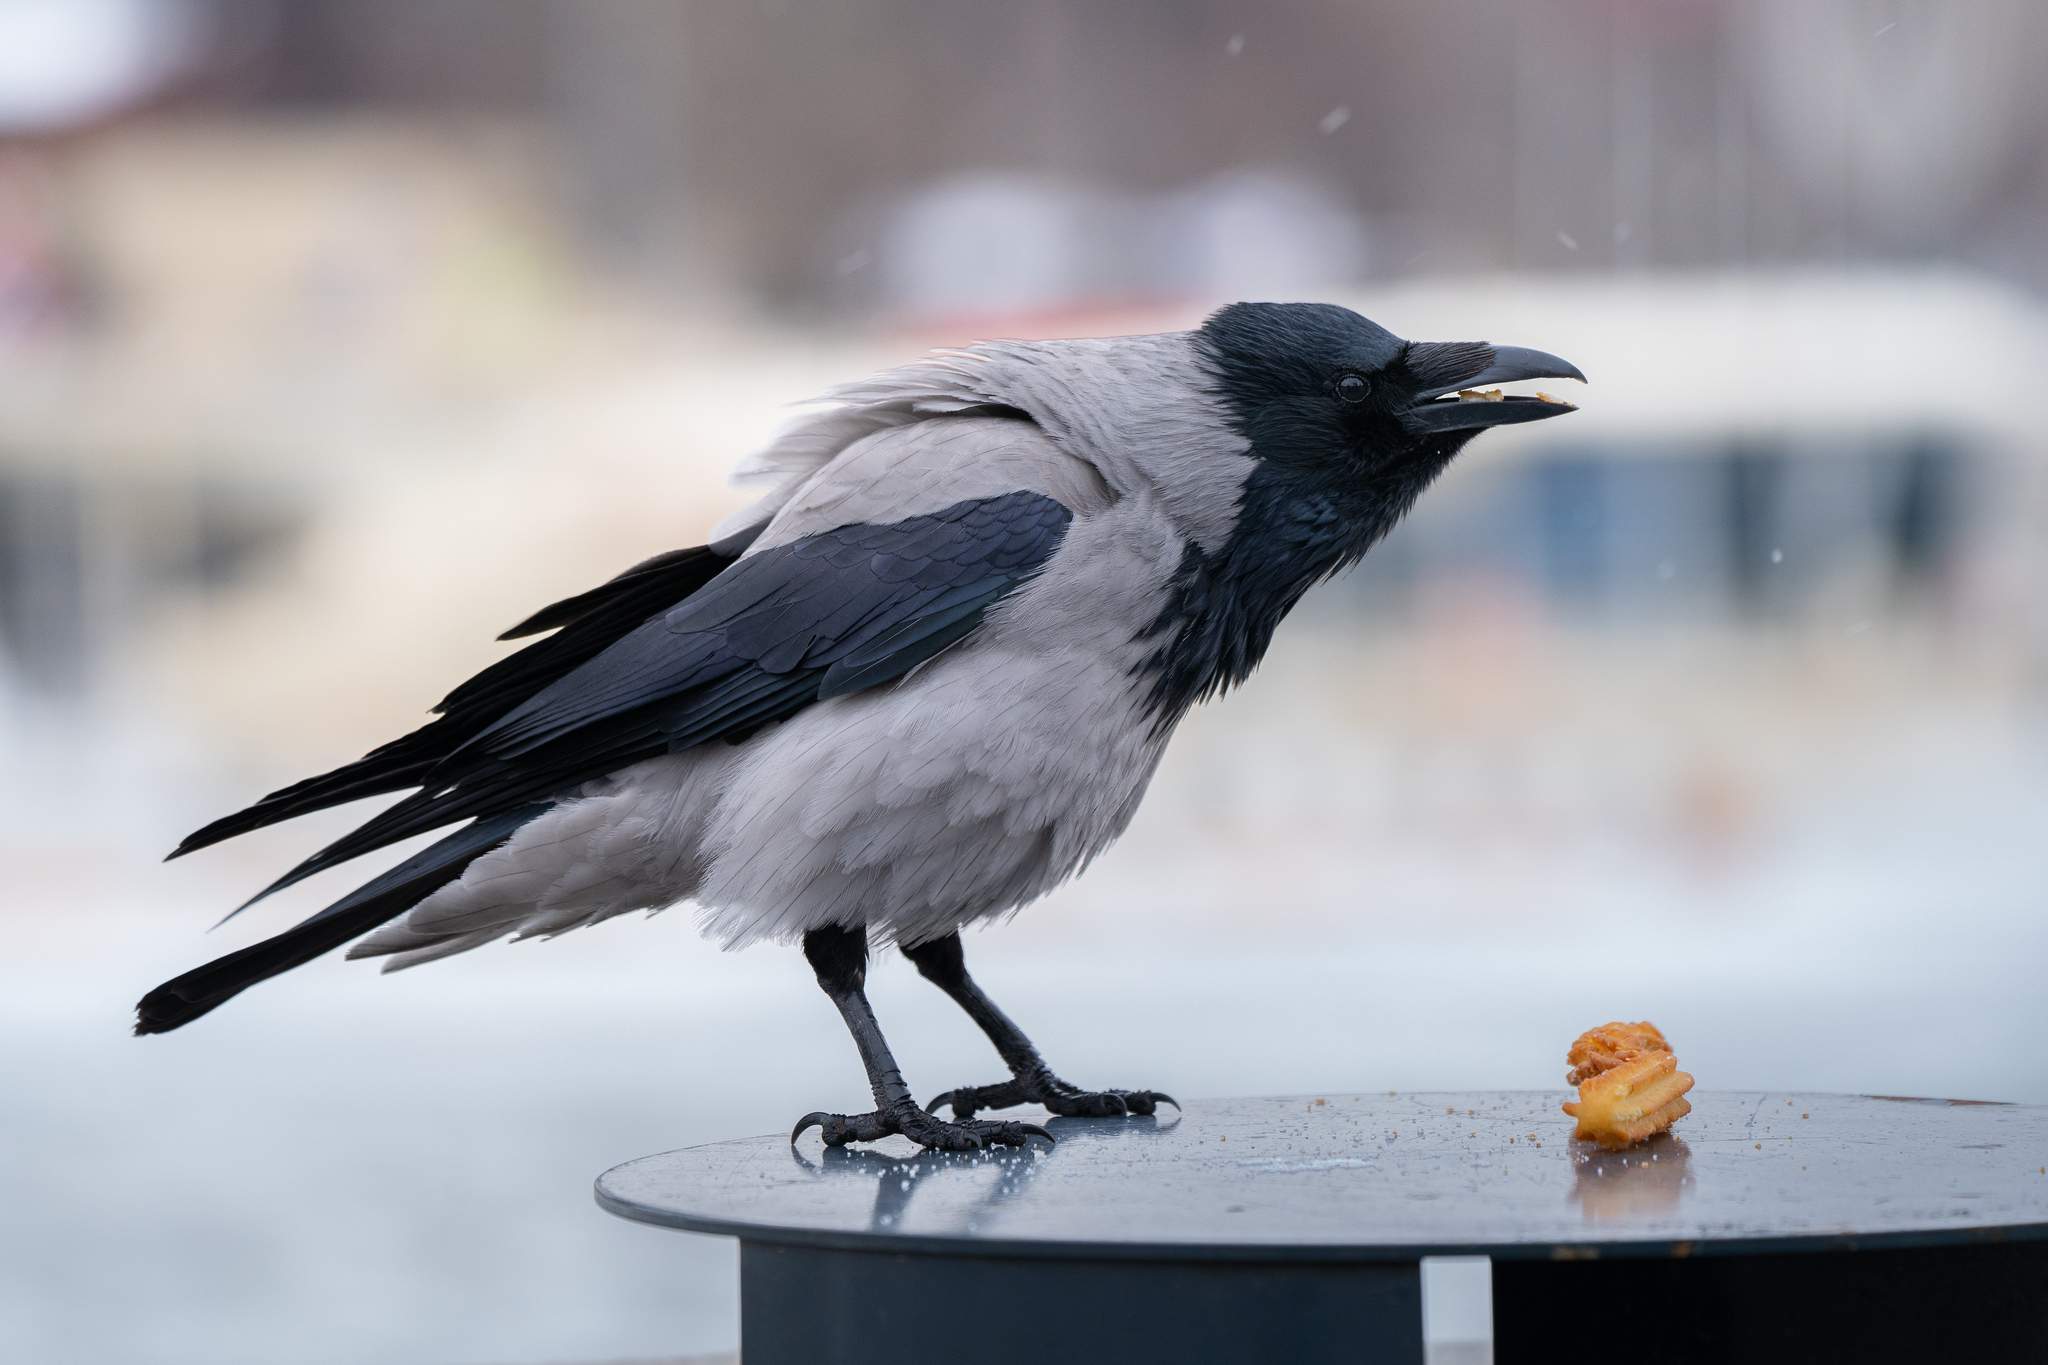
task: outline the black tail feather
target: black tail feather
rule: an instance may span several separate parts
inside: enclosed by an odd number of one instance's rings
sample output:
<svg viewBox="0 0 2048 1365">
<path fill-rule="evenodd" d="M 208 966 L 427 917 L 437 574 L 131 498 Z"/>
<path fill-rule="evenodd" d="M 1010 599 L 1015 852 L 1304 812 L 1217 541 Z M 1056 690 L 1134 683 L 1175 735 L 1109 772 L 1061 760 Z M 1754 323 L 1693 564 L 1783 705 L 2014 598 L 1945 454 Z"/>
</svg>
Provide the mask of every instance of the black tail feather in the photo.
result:
<svg viewBox="0 0 2048 1365">
<path fill-rule="evenodd" d="M 559 633 L 521 649 L 458 686 L 435 709 L 440 718 L 338 769 L 269 794 L 250 807 L 215 821 L 187 837 L 169 856 L 175 858 L 250 831 L 345 802 L 419 786 L 435 766 L 514 707 L 595 656 L 655 614 L 686 600 L 735 560 L 737 547 L 678 550 L 646 561 L 596 589 L 546 607 L 499 638 L 512 639 L 559 627 Z"/>
<path fill-rule="evenodd" d="M 464 738 L 446 718 L 433 722 L 341 768 L 269 794 L 250 807 L 213 822 L 185 838 L 166 858 L 174 859 L 244 833 L 308 813 L 360 799 L 415 787 L 438 761 L 442 751 Z"/>
<path fill-rule="evenodd" d="M 620 741 L 594 755 L 579 755 L 575 767 L 544 768 L 536 774 L 488 771 L 457 787 L 422 789 L 390 806 L 369 821 L 306 858 L 244 903 L 241 909 L 309 877 L 390 844 L 466 819 L 483 816 L 508 802 L 538 802 L 598 776 L 667 752 L 658 724 L 638 716 L 621 729 Z"/>
<path fill-rule="evenodd" d="M 503 843 L 521 826 L 550 807 L 542 802 L 500 815 L 480 820 L 444 838 L 286 932 L 216 960 L 165 983 L 146 994 L 137 1005 L 136 1035 L 167 1032 L 202 1016 L 250 986 L 302 964 L 398 916 L 436 890 L 459 877 L 474 859 Z"/>
</svg>

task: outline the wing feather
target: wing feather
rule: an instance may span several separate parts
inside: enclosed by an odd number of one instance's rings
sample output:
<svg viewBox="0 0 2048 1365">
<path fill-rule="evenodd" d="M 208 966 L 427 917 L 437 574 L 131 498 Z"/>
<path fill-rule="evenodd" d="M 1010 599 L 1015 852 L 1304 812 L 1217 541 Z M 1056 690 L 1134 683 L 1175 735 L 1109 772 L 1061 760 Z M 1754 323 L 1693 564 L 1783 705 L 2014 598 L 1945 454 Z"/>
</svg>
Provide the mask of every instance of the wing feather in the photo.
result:
<svg viewBox="0 0 2048 1365">
<path fill-rule="evenodd" d="M 842 527 L 756 553 L 729 567 L 681 605 L 642 624 L 478 731 L 422 775 L 420 790 L 291 870 L 262 896 L 381 846 L 463 819 L 486 818 L 557 795 L 648 758 L 719 739 L 739 740 L 820 700 L 892 681 L 971 633 L 988 607 L 1034 576 L 1061 541 L 1073 513 L 1043 493 L 1016 491 L 893 523 Z"/>
<path fill-rule="evenodd" d="M 169 856 L 175 858 L 258 828 L 343 803 L 421 785 L 435 766 L 510 709 L 597 655 L 656 613 L 663 612 L 702 589 L 739 556 L 746 541 L 675 551 L 642 563 L 593 590 L 546 607 L 499 638 L 510 639 L 556 628 L 559 632 L 495 663 L 450 692 L 434 709 L 439 718 L 341 768 L 273 792 L 250 807 L 216 821 L 187 837 Z"/>
</svg>

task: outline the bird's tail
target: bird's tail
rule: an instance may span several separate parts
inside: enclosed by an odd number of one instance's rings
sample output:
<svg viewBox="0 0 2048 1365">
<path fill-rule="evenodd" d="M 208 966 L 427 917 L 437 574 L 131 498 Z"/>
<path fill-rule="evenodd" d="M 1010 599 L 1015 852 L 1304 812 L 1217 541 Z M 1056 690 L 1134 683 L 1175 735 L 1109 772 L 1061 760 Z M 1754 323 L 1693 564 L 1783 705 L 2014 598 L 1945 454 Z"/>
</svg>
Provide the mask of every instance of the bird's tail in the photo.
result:
<svg viewBox="0 0 2048 1365">
<path fill-rule="evenodd" d="M 551 807 L 541 802 L 502 815 L 480 819 L 446 837 L 284 933 L 225 956 L 167 982 L 146 994 L 137 1006 L 136 1035 L 167 1032 L 200 1017 L 252 985 L 300 965 L 400 915 L 439 888 L 456 879 L 478 857 L 503 843 L 521 826 Z"/>
</svg>

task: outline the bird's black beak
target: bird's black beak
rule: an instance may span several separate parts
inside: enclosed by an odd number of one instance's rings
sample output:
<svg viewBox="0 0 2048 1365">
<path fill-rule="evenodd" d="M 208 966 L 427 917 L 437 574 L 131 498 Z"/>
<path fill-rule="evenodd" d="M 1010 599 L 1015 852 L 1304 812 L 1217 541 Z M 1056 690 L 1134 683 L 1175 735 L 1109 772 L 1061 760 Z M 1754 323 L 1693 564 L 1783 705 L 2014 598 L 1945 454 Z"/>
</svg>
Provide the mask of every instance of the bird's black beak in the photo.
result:
<svg viewBox="0 0 2048 1365">
<path fill-rule="evenodd" d="M 1574 405 L 1541 393 L 1532 397 L 1502 395 L 1495 385 L 1540 378 L 1568 378 L 1586 383 L 1581 370 L 1559 357 L 1532 349 L 1506 346 L 1426 345 L 1410 347 L 1411 357 L 1429 385 L 1416 393 L 1414 404 L 1403 417 L 1403 426 L 1416 435 L 1480 428 L 1538 420 L 1578 410 Z"/>
</svg>

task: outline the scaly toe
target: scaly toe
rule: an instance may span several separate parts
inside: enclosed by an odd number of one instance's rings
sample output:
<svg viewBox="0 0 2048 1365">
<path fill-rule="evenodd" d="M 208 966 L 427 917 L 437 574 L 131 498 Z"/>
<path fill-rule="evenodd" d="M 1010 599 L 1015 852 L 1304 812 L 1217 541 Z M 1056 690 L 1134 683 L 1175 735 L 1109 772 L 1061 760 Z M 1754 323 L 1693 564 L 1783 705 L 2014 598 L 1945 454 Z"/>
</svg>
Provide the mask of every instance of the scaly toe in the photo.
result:
<svg viewBox="0 0 2048 1365">
<path fill-rule="evenodd" d="M 1051 1097 L 1044 1101 L 1045 1106 L 1064 1117 L 1126 1117 L 1131 1111 L 1125 1099 L 1115 1092 L 1079 1092 Z"/>
<path fill-rule="evenodd" d="M 936 1096 L 924 1106 L 927 1112 L 935 1113 L 942 1107 L 951 1107 L 956 1122 L 971 1119 L 979 1110 L 1004 1108 L 1026 1103 L 1032 1097 L 1021 1082 L 1014 1079 L 1006 1082 L 976 1087 L 959 1087 Z"/>
<path fill-rule="evenodd" d="M 983 1121 L 976 1121 L 968 1125 L 976 1131 L 976 1135 L 984 1144 L 1024 1148 L 1031 1137 L 1041 1138 L 1049 1145 L 1056 1145 L 1056 1139 L 1046 1130 L 1038 1125 L 1012 1121 L 999 1123 Z"/>
<path fill-rule="evenodd" d="M 840 1147 L 852 1141 L 870 1142 L 892 1134 L 904 1136 L 929 1151 L 979 1151 L 991 1146 L 1025 1147 L 1033 1136 L 1052 1144 L 1056 1140 L 1042 1127 L 1027 1123 L 972 1120 L 948 1122 L 918 1108 L 912 1101 L 905 1101 L 887 1110 L 850 1116 L 817 1111 L 806 1115 L 791 1132 L 791 1145 L 809 1128 L 818 1127 L 826 1147 Z"/>
</svg>

